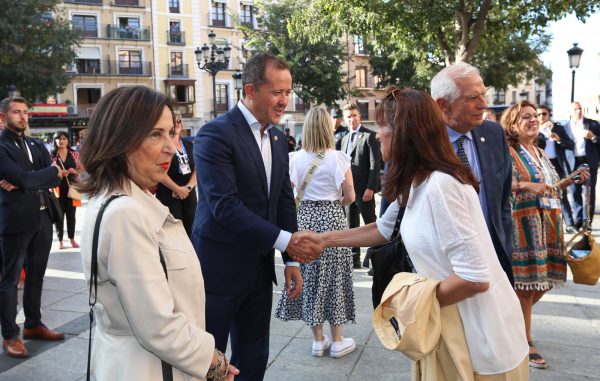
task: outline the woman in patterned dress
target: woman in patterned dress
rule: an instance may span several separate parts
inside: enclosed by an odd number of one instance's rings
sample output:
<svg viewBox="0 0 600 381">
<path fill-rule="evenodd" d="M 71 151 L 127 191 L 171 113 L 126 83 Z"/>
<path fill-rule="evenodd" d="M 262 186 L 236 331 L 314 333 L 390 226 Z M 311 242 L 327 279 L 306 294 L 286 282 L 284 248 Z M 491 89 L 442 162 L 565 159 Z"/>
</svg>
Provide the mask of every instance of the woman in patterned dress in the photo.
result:
<svg viewBox="0 0 600 381">
<path fill-rule="evenodd" d="M 534 345 L 531 336 L 531 318 L 533 305 L 551 288 L 563 285 L 566 279 L 566 262 L 563 256 L 563 234 L 561 210 L 562 190 L 572 184 L 572 179 L 562 183 L 560 187 L 553 185 L 559 181 L 559 177 L 550 161 L 542 149 L 538 148 L 536 143 L 539 132 L 539 125 L 535 106 L 526 100 L 507 108 L 502 116 L 501 123 L 509 143 L 513 167 L 512 189 L 513 193 L 513 240 L 512 265 L 515 281 L 515 289 L 520 302 L 525 321 L 526 334 L 530 349 L 529 359 L 531 367 L 546 368 L 547 364 Z M 582 172 L 582 179 L 588 178 L 587 172 Z"/>
<path fill-rule="evenodd" d="M 312 355 L 319 357 L 331 346 L 330 356 L 336 358 L 341 357 L 355 350 L 355 343 L 353 338 L 343 338 L 343 324 L 355 320 L 355 311 L 353 287 L 353 267 L 351 248 L 327 248 L 317 260 L 300 266 L 304 283 L 301 297 L 291 301 L 284 290 L 279 301 L 275 316 L 283 320 L 303 320 L 311 327 L 314 338 L 312 349 Z M 335 150 L 333 135 L 333 120 L 323 108 L 315 107 L 307 114 L 303 129 L 303 150 L 290 153 L 290 179 L 296 188 L 302 187 L 307 172 L 319 153 L 324 153 L 324 156 L 306 187 L 298 211 L 298 229 L 320 232 L 348 229 L 343 207 L 353 202 L 355 197 L 349 156 L 343 152 Z M 323 323 L 329 321 L 333 343 L 323 333 Z"/>
</svg>

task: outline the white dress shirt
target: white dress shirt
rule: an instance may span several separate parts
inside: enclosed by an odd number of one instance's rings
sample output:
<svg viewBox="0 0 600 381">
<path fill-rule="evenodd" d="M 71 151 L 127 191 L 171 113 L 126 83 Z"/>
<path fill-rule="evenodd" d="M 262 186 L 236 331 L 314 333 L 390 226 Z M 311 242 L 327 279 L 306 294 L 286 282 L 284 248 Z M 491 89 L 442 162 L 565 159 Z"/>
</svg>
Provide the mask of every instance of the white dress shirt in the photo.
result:
<svg viewBox="0 0 600 381">
<path fill-rule="evenodd" d="M 270 189 L 272 166 L 272 161 L 270 137 L 268 132 L 274 126 L 268 125 L 261 135 L 261 124 L 256 118 L 240 100 L 238 103 L 238 107 L 246 120 L 256 141 L 258 147 L 261 154 L 267 179 L 267 189 L 270 196 Z M 282 229 L 279 234 L 274 244 L 274 248 L 282 252 L 286 250 L 291 238 L 292 234 Z M 298 265 L 297 262 L 287 262 L 286 265 Z"/>
<path fill-rule="evenodd" d="M 583 118 L 582 120 L 576 122 L 572 120 L 568 123 L 569 127 L 566 131 L 570 132 L 571 137 L 575 143 L 574 152 L 575 157 L 586 156 L 585 143 L 585 136 L 587 132 L 584 128 Z"/>
</svg>

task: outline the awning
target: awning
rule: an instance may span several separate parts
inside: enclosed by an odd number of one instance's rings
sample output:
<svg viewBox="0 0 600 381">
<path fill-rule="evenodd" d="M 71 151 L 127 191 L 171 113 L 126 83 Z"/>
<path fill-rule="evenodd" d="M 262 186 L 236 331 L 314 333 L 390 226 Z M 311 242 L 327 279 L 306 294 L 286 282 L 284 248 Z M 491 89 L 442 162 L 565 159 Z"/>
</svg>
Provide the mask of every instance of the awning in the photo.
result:
<svg viewBox="0 0 600 381">
<path fill-rule="evenodd" d="M 78 59 L 100 60 L 100 51 L 98 47 L 77 47 L 74 49 Z"/>
</svg>

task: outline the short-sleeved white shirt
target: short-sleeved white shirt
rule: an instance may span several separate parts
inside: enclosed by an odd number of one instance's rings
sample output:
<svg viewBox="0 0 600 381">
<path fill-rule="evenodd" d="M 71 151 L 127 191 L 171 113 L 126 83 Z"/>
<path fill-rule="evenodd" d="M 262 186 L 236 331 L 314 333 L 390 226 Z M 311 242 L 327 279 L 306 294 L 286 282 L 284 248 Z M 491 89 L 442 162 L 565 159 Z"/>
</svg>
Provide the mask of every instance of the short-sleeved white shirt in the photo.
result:
<svg viewBox="0 0 600 381">
<path fill-rule="evenodd" d="M 339 200 L 342 196 L 342 191 L 341 186 L 345 177 L 346 172 L 350 169 L 350 157 L 344 152 L 328 149 L 307 187 L 302 200 L 323 201 L 332 201 Z M 316 158 L 316 153 L 301 150 L 289 153 L 289 168 L 290 178 L 295 187 L 299 187 L 303 181 L 309 167 Z"/>
<path fill-rule="evenodd" d="M 489 282 L 489 290 L 457 303 L 462 320 L 474 371 L 483 374 L 502 373 L 515 368 L 521 363 L 529 351 L 525 333 L 524 320 L 518 299 L 497 258 L 476 193 L 472 186 L 461 183 L 449 175 L 437 171 L 417 187 L 411 187 L 409 198 L 400 231 L 408 253 L 418 273 L 432 279 L 443 280 L 453 273 L 466 280 L 474 282 Z M 389 240 L 399 209 L 399 202 L 394 202 L 377 222 L 378 231 Z"/>
</svg>

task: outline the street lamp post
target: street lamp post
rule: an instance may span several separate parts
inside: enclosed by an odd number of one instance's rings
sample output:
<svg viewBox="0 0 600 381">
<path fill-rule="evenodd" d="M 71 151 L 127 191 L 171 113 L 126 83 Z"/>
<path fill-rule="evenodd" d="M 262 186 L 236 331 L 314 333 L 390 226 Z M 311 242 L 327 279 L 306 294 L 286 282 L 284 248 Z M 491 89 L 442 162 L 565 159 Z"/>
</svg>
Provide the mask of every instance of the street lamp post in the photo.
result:
<svg viewBox="0 0 600 381">
<path fill-rule="evenodd" d="M 16 86 L 13 84 L 12 84 L 7 87 L 8 93 L 8 97 L 15 97 L 19 95 L 19 93 Z"/>
<path fill-rule="evenodd" d="M 572 71 L 572 79 L 571 98 L 571 102 L 574 102 L 574 97 L 575 75 L 575 70 L 579 67 L 580 61 L 583 51 L 583 49 L 579 48 L 577 43 L 573 43 L 573 47 L 568 50 L 567 53 L 569 57 L 569 64 Z"/>
<path fill-rule="evenodd" d="M 227 69 L 229 63 L 231 51 L 231 47 L 227 44 L 224 48 L 220 48 L 215 44 L 216 34 L 212 31 L 208 32 L 209 44 L 204 44 L 202 47 L 195 50 L 195 54 L 198 67 L 202 70 L 207 71 L 212 78 L 213 100 L 213 115 L 215 119 L 217 117 L 216 100 L 216 74 L 220 71 Z"/>
<path fill-rule="evenodd" d="M 234 87 L 236 91 L 237 95 L 237 100 L 239 103 L 240 97 L 240 91 L 242 88 L 242 73 L 238 70 L 232 75 L 234 82 Z"/>
</svg>

